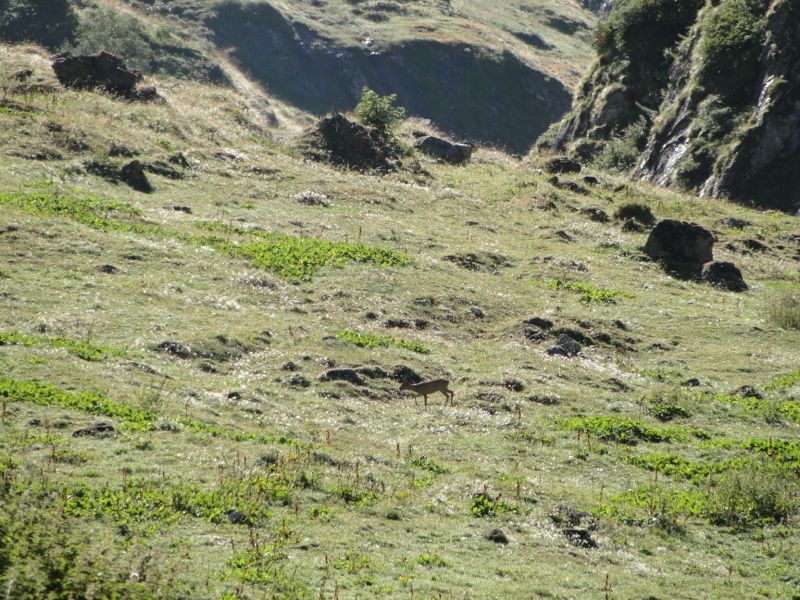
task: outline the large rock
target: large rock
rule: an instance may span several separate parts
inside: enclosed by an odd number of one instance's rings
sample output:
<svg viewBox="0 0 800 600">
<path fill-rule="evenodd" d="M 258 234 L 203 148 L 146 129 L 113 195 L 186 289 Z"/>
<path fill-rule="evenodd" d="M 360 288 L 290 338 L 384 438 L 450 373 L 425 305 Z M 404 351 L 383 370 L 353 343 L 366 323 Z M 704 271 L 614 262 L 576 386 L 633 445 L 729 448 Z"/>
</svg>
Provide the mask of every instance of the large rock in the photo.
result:
<svg viewBox="0 0 800 600">
<path fill-rule="evenodd" d="M 134 160 L 121 167 L 119 174 L 119 179 L 137 191 L 145 193 L 150 193 L 154 190 L 146 175 L 144 166 L 142 162 L 138 160 Z"/>
<path fill-rule="evenodd" d="M 398 145 L 376 130 L 349 120 L 340 113 L 321 120 L 298 140 L 298 147 L 307 158 L 359 170 L 369 170 L 383 172 L 395 171 L 403 166 L 400 159 L 401 151 Z"/>
<path fill-rule="evenodd" d="M 470 160 L 473 149 L 470 145 L 452 142 L 435 136 L 426 135 L 417 139 L 414 143 L 415 148 L 428 155 L 451 164 L 464 164 Z"/>
<path fill-rule="evenodd" d="M 116 56 L 107 52 L 101 52 L 95 55 L 82 55 L 74 56 L 67 52 L 55 56 L 52 63 L 52 67 L 60 83 L 66 87 L 77 89 L 88 89 L 101 88 L 115 94 L 126 96 L 134 95 L 137 83 L 143 78 L 141 72 L 127 68 L 122 60 Z"/>
<path fill-rule="evenodd" d="M 571 357 L 580 354 L 581 350 L 580 344 L 569 336 L 563 333 L 558 339 L 555 345 L 552 346 L 547 349 L 547 353 L 551 355 Z"/>
<path fill-rule="evenodd" d="M 701 280 L 716 286 L 724 290 L 738 292 L 746 291 L 748 287 L 743 278 L 740 270 L 732 262 L 716 261 L 712 261 L 703 265 L 700 278 Z"/>
<path fill-rule="evenodd" d="M 644 248 L 645 253 L 655 260 L 661 261 L 669 268 L 681 274 L 692 276 L 699 275 L 703 265 L 713 260 L 713 246 L 715 239 L 710 232 L 698 224 L 668 219 L 659 222 L 651 232 Z"/>
</svg>

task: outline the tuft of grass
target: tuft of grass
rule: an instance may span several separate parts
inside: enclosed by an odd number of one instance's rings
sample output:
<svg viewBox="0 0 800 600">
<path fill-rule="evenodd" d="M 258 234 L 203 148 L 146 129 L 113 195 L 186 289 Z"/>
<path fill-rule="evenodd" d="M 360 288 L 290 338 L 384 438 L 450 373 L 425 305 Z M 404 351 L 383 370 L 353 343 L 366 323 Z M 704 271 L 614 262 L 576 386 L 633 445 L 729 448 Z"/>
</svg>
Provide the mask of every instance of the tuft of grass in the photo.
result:
<svg viewBox="0 0 800 600">
<path fill-rule="evenodd" d="M 615 289 L 605 289 L 589 284 L 581 282 L 566 282 L 559 280 L 551 280 L 548 285 L 552 289 L 558 290 L 563 289 L 581 294 L 580 301 L 586 303 L 591 303 L 596 302 L 608 304 L 616 304 L 618 298 L 622 297 L 627 298 L 635 298 L 634 294 Z"/>
<path fill-rule="evenodd" d="M 769 391 L 782 391 L 791 388 L 800 383 L 800 368 L 799 370 L 792 372 L 777 379 L 770 383 L 766 388 Z"/>
<path fill-rule="evenodd" d="M 797 486 L 792 476 L 780 469 L 772 468 L 746 468 L 727 473 L 711 494 L 708 500 L 707 516 L 713 524 L 746 527 L 757 525 L 783 522 L 797 512 L 796 498 Z"/>
<path fill-rule="evenodd" d="M 774 324 L 784 329 L 790 330 L 800 330 L 800 291 L 794 290 L 788 290 L 771 298 L 767 307 L 767 315 L 769 320 Z"/>
<path fill-rule="evenodd" d="M 413 457 L 409 462 L 410 465 L 419 469 L 426 470 L 438 475 L 449 473 L 450 469 L 447 467 L 439 464 L 426 456 Z"/>
<path fill-rule="evenodd" d="M 701 463 L 693 462 L 675 455 L 659 453 L 649 453 L 637 456 L 629 456 L 624 458 L 625 462 L 652 472 L 656 472 L 674 479 L 691 481 L 695 483 L 704 482 L 710 475 L 722 473 L 729 470 L 742 467 L 751 461 L 744 458 L 739 458 L 715 462 Z"/>
<path fill-rule="evenodd" d="M 100 198 L 91 194 L 69 195 L 45 192 L 39 193 L 5 192 L 0 194 L 0 205 L 6 206 L 30 213 L 66 217 L 93 228 L 102 230 L 115 229 L 116 222 L 108 219 L 108 215 L 113 214 L 130 217 L 141 215 L 139 210 L 128 204 Z"/>
<path fill-rule="evenodd" d="M 396 339 L 390 336 L 381 336 L 349 330 L 345 330 L 337 333 L 336 337 L 340 339 L 354 344 L 360 347 L 384 347 L 393 346 L 409 350 L 422 354 L 428 354 L 432 351 L 423 345 L 416 342 L 411 342 L 401 339 Z"/>
<path fill-rule="evenodd" d="M 62 337 L 40 336 L 31 336 L 16 332 L 0 332 L 0 346 L 9 345 L 19 345 L 27 347 L 44 347 L 48 346 L 65 350 L 71 354 L 87 361 L 101 361 L 110 356 L 123 356 L 124 352 L 120 349 Z"/>
<path fill-rule="evenodd" d="M 443 558 L 439 555 L 435 553 L 424 553 L 419 556 L 416 560 L 417 564 L 428 567 L 446 567 L 450 564 Z"/>
<path fill-rule="evenodd" d="M 561 425 L 565 430 L 591 434 L 602 440 L 629 445 L 634 445 L 641 441 L 657 443 L 686 439 L 686 435 L 683 430 L 676 428 L 653 428 L 639 421 L 625 417 L 615 416 L 592 416 L 590 417 L 576 417 L 562 421 Z"/>
<path fill-rule="evenodd" d="M 484 494 L 480 494 L 472 498 L 470 510 L 471 514 L 476 517 L 492 517 L 509 513 L 515 513 L 519 512 L 519 508 L 516 504 L 507 502 L 499 498 L 493 499 Z"/>
</svg>

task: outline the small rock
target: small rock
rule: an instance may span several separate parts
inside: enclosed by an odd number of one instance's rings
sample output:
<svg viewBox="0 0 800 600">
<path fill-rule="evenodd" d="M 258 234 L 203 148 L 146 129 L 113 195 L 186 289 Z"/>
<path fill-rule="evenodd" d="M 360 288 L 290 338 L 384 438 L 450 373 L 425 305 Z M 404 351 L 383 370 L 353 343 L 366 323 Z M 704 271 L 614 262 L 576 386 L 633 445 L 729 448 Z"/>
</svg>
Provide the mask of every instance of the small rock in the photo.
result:
<svg viewBox="0 0 800 600">
<path fill-rule="evenodd" d="M 146 176 L 143 163 L 138 160 L 133 160 L 122 167 L 119 172 L 120 179 L 135 190 L 144 193 L 151 193 L 153 188 Z"/>
<path fill-rule="evenodd" d="M 107 422 L 99 422 L 87 427 L 78 429 L 73 432 L 73 437 L 81 437 L 85 436 L 100 437 L 105 437 L 114 434 L 116 431 L 113 425 Z"/>
<path fill-rule="evenodd" d="M 742 219 L 731 217 L 721 220 L 723 225 L 732 228 L 743 229 L 751 224 L 749 221 Z"/>
<path fill-rule="evenodd" d="M 367 384 L 364 380 L 355 370 L 346 368 L 333 368 L 320 375 L 320 380 L 325 381 L 345 381 L 355 385 L 362 386 Z"/>
<path fill-rule="evenodd" d="M 392 318 L 386 320 L 383 325 L 387 328 L 392 328 L 405 329 L 412 328 L 412 324 L 409 320 Z"/>
<path fill-rule="evenodd" d="M 581 352 L 581 346 L 574 339 L 563 333 L 558 339 L 555 345 L 548 348 L 546 352 L 551 355 L 559 355 L 569 357 L 577 355 Z"/>
<path fill-rule="evenodd" d="M 176 356 L 180 358 L 191 358 L 195 355 L 190 347 L 179 342 L 167 340 L 160 343 L 156 348 L 159 351 Z"/>
<path fill-rule="evenodd" d="M 581 164 L 575 159 L 565 156 L 559 156 L 549 159 L 544 165 L 545 171 L 552 174 L 579 173 L 582 169 Z"/>
<path fill-rule="evenodd" d="M 681 386 L 686 387 L 698 387 L 702 384 L 701 383 L 698 378 L 690 378 L 681 383 Z"/>
<path fill-rule="evenodd" d="M 504 544 L 509 544 L 509 539 L 502 530 L 496 528 L 491 531 L 486 535 L 486 539 L 495 543 Z"/>
<path fill-rule="evenodd" d="M 233 524 L 243 524 L 247 522 L 247 518 L 245 514 L 233 509 L 229 509 L 223 513 L 226 518 Z"/>
<path fill-rule="evenodd" d="M 592 549 L 597 548 L 597 544 L 588 530 L 579 528 L 565 528 L 561 531 L 573 545 L 583 548 Z"/>
<path fill-rule="evenodd" d="M 34 418 L 35 419 L 31 419 L 28 423 L 29 426 L 33 426 L 34 427 L 39 426 L 43 423 L 42 422 L 40 419 Z"/>
<path fill-rule="evenodd" d="M 215 158 L 222 160 L 242 162 L 247 160 L 247 156 L 233 149 L 227 149 L 215 153 Z"/>
<path fill-rule="evenodd" d="M 702 268 L 700 276 L 701 280 L 727 291 L 740 292 L 746 291 L 748 287 L 742 277 L 741 271 L 732 263 L 723 261 L 712 261 L 704 264 Z"/>
<path fill-rule="evenodd" d="M 295 201 L 306 206 L 315 206 L 330 207 L 331 203 L 326 195 L 310 190 L 305 190 L 294 197 Z"/>
<path fill-rule="evenodd" d="M 112 142 L 109 147 L 108 154 L 112 157 L 121 157 L 132 158 L 137 155 L 137 152 L 121 144 L 115 143 L 117 142 Z"/>
<path fill-rule="evenodd" d="M 180 212 L 187 214 L 192 214 L 192 210 L 191 207 L 180 205 L 174 205 L 170 207 L 170 208 L 175 211 Z"/>
<path fill-rule="evenodd" d="M 281 368 L 284 370 L 293 372 L 299 370 L 300 367 L 295 363 L 291 361 L 287 361 Z"/>
<path fill-rule="evenodd" d="M 589 207 L 582 209 L 582 213 L 588 216 L 590 220 L 597 222 L 608 222 L 610 219 L 609 215 L 606 212 L 599 208 L 593 207 Z"/>
<path fill-rule="evenodd" d="M 555 396 L 543 395 L 535 394 L 528 397 L 528 400 L 535 403 L 547 406 L 551 406 L 559 404 L 561 401 L 561 399 Z"/>
<path fill-rule="evenodd" d="M 134 368 L 146 373 L 151 374 L 157 374 L 157 371 L 153 368 L 146 364 L 134 361 L 128 361 L 123 364 L 125 365 Z"/>
<path fill-rule="evenodd" d="M 542 329 L 547 330 L 553 327 L 553 322 L 549 319 L 538 317 L 533 317 L 524 321 L 525 324 L 533 325 Z"/>
<path fill-rule="evenodd" d="M 403 365 L 398 365 L 393 368 L 392 378 L 402 383 L 405 382 L 415 384 L 423 381 L 423 378 L 410 367 Z"/>
<path fill-rule="evenodd" d="M 480 308 L 476 306 L 471 306 L 468 310 L 475 318 L 482 319 L 485 317 L 485 312 Z"/>
<path fill-rule="evenodd" d="M 746 239 L 742 240 L 742 244 L 747 248 L 752 251 L 757 252 L 764 252 L 769 250 L 768 246 L 755 239 Z"/>
<path fill-rule="evenodd" d="M 310 381 L 304 376 L 302 374 L 296 373 L 288 380 L 289 385 L 296 387 L 308 388 L 311 384 Z"/>
<path fill-rule="evenodd" d="M 390 378 L 390 374 L 380 367 L 377 366 L 373 367 L 362 367 L 356 370 L 358 373 L 370 378 L 375 379 L 383 379 Z"/>
<path fill-rule="evenodd" d="M 752 398 L 760 400 L 763 399 L 763 395 L 756 389 L 750 385 L 743 385 L 735 390 L 731 395 L 737 396 L 743 398 Z"/>
<path fill-rule="evenodd" d="M 97 269 L 101 272 L 108 274 L 113 274 L 117 272 L 118 272 L 118 268 L 110 264 L 105 264 L 97 267 Z"/>
<path fill-rule="evenodd" d="M 623 231 L 631 233 L 640 233 L 646 230 L 645 226 L 635 219 L 629 218 L 624 220 L 621 227 Z"/>
<path fill-rule="evenodd" d="M 587 175 L 582 178 L 582 181 L 586 184 L 591 186 L 595 186 L 599 184 L 599 180 L 596 177 Z"/>
<path fill-rule="evenodd" d="M 628 330 L 628 327 L 623 321 L 619 320 L 615 320 L 611 322 L 613 326 L 621 330 L 626 331 Z"/>
<path fill-rule="evenodd" d="M 417 138 L 413 144 L 415 148 L 428 155 L 448 163 L 456 165 L 464 164 L 470 160 L 474 148 L 470 145 L 457 143 L 430 135 Z"/>
<path fill-rule="evenodd" d="M 555 236 L 556 236 L 565 241 L 570 242 L 574 241 L 572 237 L 566 232 L 562 230 L 560 230 L 555 232 Z"/>
</svg>

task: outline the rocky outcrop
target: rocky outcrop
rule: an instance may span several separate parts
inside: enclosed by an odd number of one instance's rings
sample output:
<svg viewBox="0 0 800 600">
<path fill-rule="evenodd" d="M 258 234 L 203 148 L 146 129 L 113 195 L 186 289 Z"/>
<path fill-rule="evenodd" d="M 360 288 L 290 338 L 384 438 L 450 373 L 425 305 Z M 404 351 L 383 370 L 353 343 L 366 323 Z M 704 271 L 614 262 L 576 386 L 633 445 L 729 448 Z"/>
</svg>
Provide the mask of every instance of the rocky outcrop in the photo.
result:
<svg viewBox="0 0 800 600">
<path fill-rule="evenodd" d="M 647 23 L 638 22 L 636 9 L 645 6 L 640 0 L 628 0 L 618 4 L 608 22 L 598 28 L 598 59 L 579 91 L 571 114 L 550 131 L 546 139 L 556 148 L 569 150 L 575 156 L 597 155 L 610 144 L 628 143 L 634 177 L 665 186 L 689 190 L 706 197 L 723 198 L 794 213 L 800 205 L 800 102 L 800 1 L 782 0 L 746 3 L 735 0 L 722 0 L 716 3 L 686 2 L 674 10 L 645 12 Z M 660 33 L 646 33 L 649 26 L 661 26 Z M 656 0 L 655 4 L 674 5 L 666 0 Z"/>
<path fill-rule="evenodd" d="M 131 99 L 146 100 L 158 99 L 155 87 L 148 87 L 137 89 L 137 85 L 143 77 L 140 71 L 127 68 L 123 60 L 112 54 L 104 51 L 94 55 L 73 55 L 67 52 L 55 56 L 51 65 L 59 82 L 66 87 L 83 90 L 90 89 L 102 89 L 113 94 Z"/>
<path fill-rule="evenodd" d="M 414 143 L 414 147 L 426 154 L 445 162 L 452 164 L 465 164 L 470 160 L 473 149 L 470 145 L 452 142 L 435 136 L 426 135 L 418 138 Z"/>
</svg>

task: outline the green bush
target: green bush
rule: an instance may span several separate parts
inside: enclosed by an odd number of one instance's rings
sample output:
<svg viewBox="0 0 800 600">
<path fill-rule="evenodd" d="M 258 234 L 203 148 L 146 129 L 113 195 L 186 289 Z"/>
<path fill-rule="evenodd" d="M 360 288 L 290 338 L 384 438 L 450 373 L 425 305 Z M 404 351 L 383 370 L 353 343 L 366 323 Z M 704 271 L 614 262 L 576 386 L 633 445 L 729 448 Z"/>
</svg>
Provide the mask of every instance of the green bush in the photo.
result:
<svg viewBox="0 0 800 600">
<path fill-rule="evenodd" d="M 766 22 L 764 17 L 770 3 L 766 0 L 725 0 L 714 10 L 709 12 L 705 20 L 700 48 L 703 59 L 703 66 L 699 76 L 700 83 L 710 92 L 719 94 L 731 102 L 744 101 L 752 89 L 753 85 L 758 79 L 759 59 L 766 31 Z"/>
<path fill-rule="evenodd" d="M 726 474 L 711 495 L 708 502 L 708 517 L 711 522 L 718 525 L 747 526 L 763 523 L 783 522 L 797 510 L 794 500 L 798 491 L 793 474 L 777 468 L 748 469 L 734 470 Z"/>
<path fill-rule="evenodd" d="M 354 110 L 355 117 L 362 122 L 375 128 L 384 134 L 391 132 L 405 117 L 406 113 L 404 108 L 393 106 L 398 96 L 394 94 L 382 96 L 370 89 L 365 87 L 362 92 L 361 98 Z"/>
<path fill-rule="evenodd" d="M 646 118 L 643 116 L 623 130 L 621 134 L 610 138 L 604 145 L 594 160 L 594 166 L 604 170 L 615 170 L 623 173 L 632 170 L 640 156 L 646 142 L 648 133 L 648 123 Z"/>
<path fill-rule="evenodd" d="M 655 223 L 655 217 L 651 210 L 647 205 L 639 203 L 628 203 L 618 208 L 614 215 L 617 220 L 622 220 L 633 219 L 644 225 L 649 226 Z"/>
</svg>

